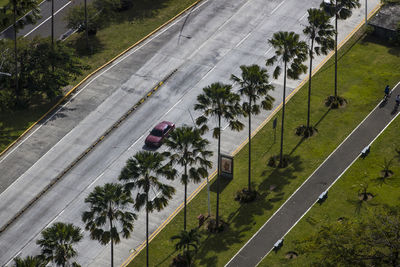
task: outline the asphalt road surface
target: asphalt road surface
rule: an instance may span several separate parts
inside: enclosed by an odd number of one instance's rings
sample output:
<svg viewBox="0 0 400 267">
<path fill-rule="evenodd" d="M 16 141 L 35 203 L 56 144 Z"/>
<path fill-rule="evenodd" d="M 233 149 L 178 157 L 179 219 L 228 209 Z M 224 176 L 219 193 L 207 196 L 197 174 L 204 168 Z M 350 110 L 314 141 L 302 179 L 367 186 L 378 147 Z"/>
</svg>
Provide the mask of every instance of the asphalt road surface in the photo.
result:
<svg viewBox="0 0 400 267">
<path fill-rule="evenodd" d="M 10 219 L 70 163 L 84 151 L 149 90 L 173 71 L 178 69 L 167 82 L 122 124 L 90 153 L 59 182 L 0 235 L 0 265 L 8 264 L 15 256 L 35 255 L 40 252 L 35 242 L 44 228 L 55 221 L 72 222 L 82 228 L 81 215 L 87 207 L 83 201 L 96 185 L 115 181 L 128 158 L 143 149 L 144 139 L 153 126 L 160 121 L 169 120 L 180 126 L 184 124 L 193 125 L 193 119 L 201 114 L 193 110 L 197 95 L 202 92 L 202 88 L 216 81 L 228 82 L 231 74 L 240 75 L 239 65 L 259 64 L 264 66 L 265 60 L 275 53 L 266 41 L 275 31 L 286 30 L 301 33 L 308 8 L 318 6 L 321 1 L 271 0 L 221 0 L 217 1 L 205 0 L 196 7 L 129 52 L 84 84 L 69 102 L 64 105 L 54 114 L 33 129 L 27 136 L 0 159 L 1 187 L 0 227 Z M 109 247 L 100 245 L 85 233 L 85 238 L 77 247 L 79 254 L 76 260 L 83 266 L 108 266 L 110 260 Z M 131 238 L 115 246 L 115 264 L 121 264 L 144 240 L 144 214 L 141 210 Z M 182 185 L 177 181 L 173 181 L 178 192 L 167 209 L 150 215 L 150 232 L 154 231 L 183 201 Z M 222 152 L 230 154 L 247 138 L 247 129 L 237 134 L 227 130 L 225 121 L 222 137 Z M 351 19 L 340 23 L 342 29 L 338 39 L 343 40 L 363 19 L 363 11 L 359 10 Z M 272 94 L 277 100 L 273 107 L 278 107 L 281 97 L 282 79 L 272 81 L 276 88 Z M 253 129 L 262 123 L 271 111 L 261 114 L 253 119 Z M 288 94 L 298 85 L 300 81 L 289 81 L 287 90 Z M 212 150 L 216 151 L 216 141 L 208 134 Z M 193 191 L 198 185 L 190 185 L 189 192 Z M 316 58 L 316 65 L 324 59 Z M 213 159 L 216 163 L 216 154 Z"/>
</svg>

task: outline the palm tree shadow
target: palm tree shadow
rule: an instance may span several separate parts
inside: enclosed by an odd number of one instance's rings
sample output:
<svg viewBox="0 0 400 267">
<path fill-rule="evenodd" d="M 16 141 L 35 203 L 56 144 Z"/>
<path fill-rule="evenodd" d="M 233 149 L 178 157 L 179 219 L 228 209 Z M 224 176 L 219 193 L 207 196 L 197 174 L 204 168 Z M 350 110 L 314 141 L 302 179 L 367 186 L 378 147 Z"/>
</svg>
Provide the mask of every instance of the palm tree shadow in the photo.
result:
<svg viewBox="0 0 400 267">
<path fill-rule="evenodd" d="M 297 177 L 293 173 L 303 170 L 302 162 L 300 156 L 296 155 L 297 156 L 290 156 L 289 161 L 289 166 L 285 168 L 277 168 L 272 171 L 267 178 L 263 180 L 259 186 L 259 191 L 266 192 L 272 184 L 276 187 L 275 192 L 283 189 L 285 185 L 289 184 L 289 182 Z M 263 176 L 267 175 L 264 171 Z"/>
<path fill-rule="evenodd" d="M 386 185 L 396 187 L 400 187 L 400 180 L 399 178 L 389 177 L 385 177 L 381 176 L 373 179 L 371 179 L 371 181 L 380 186 Z"/>
<path fill-rule="evenodd" d="M 316 128 L 323 120 L 328 114 L 331 110 L 331 108 L 329 108 L 318 121 L 315 125 Z"/>
<path fill-rule="evenodd" d="M 221 194 L 224 190 L 229 184 L 229 183 L 233 180 L 222 176 L 220 176 L 219 185 L 219 191 Z M 215 179 L 213 183 L 212 183 L 210 187 L 210 191 L 216 193 L 217 191 L 217 179 Z"/>
<path fill-rule="evenodd" d="M 176 253 L 176 250 L 175 250 L 170 253 L 163 259 L 154 266 L 163 266 L 165 262 L 169 259 L 170 259 L 171 256 L 175 253 Z"/>
</svg>

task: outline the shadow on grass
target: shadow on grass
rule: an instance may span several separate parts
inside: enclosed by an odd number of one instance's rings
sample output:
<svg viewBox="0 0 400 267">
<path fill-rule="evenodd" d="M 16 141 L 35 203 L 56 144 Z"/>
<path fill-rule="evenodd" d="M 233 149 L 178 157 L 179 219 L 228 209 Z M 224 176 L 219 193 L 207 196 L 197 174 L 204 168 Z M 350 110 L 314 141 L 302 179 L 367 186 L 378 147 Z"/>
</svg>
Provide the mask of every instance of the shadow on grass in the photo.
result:
<svg viewBox="0 0 400 267">
<path fill-rule="evenodd" d="M 89 56 L 97 53 L 103 51 L 105 47 L 104 46 L 100 40 L 96 35 L 93 35 L 89 36 L 89 47 L 87 47 L 85 35 L 84 31 L 79 34 L 79 38 L 78 38 L 71 43 L 71 46 L 75 48 L 76 52 L 79 57 L 85 56 Z"/>
<path fill-rule="evenodd" d="M 400 57 L 400 47 L 396 47 L 392 45 L 383 39 L 375 36 L 372 34 L 364 38 L 362 44 L 370 42 L 371 43 L 377 44 L 379 45 L 386 46 L 388 49 L 389 54 L 399 57 Z"/>
<path fill-rule="evenodd" d="M 219 189 L 221 194 L 224 190 L 229 184 L 229 183 L 233 180 L 222 176 L 220 176 L 219 183 Z M 215 179 L 213 183 L 212 183 L 210 187 L 210 191 L 216 193 L 217 191 L 217 179 Z"/>
<path fill-rule="evenodd" d="M 288 167 L 284 168 L 276 168 L 263 180 L 259 186 L 259 191 L 263 192 L 269 190 L 270 185 L 274 185 L 276 187 L 274 191 L 279 191 L 283 189 L 285 185 L 289 184 L 291 180 L 293 180 L 298 177 L 293 173 L 298 172 L 303 170 L 301 158 L 297 155 L 298 156 L 289 156 L 289 163 Z M 267 175 L 267 170 L 262 173 L 263 176 Z M 300 144 L 296 145 L 297 146 Z"/>
<path fill-rule="evenodd" d="M 145 1 L 135 1 L 134 6 L 127 10 L 120 12 L 116 12 L 112 19 L 113 22 L 118 24 L 127 21 L 142 20 L 146 18 L 150 18 L 155 17 L 159 14 L 159 10 L 167 7 L 167 0 L 149 0 Z"/>
</svg>

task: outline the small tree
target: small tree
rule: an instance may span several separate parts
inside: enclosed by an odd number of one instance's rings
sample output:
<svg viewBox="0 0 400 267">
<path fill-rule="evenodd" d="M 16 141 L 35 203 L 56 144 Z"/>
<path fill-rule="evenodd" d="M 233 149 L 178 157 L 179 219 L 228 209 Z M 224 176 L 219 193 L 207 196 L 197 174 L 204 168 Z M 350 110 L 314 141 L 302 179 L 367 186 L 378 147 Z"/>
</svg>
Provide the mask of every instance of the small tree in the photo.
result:
<svg viewBox="0 0 400 267">
<path fill-rule="evenodd" d="M 301 73 L 306 73 L 307 67 L 303 63 L 307 58 L 307 45 L 304 41 L 300 41 L 300 36 L 293 32 L 278 32 L 273 34 L 273 38 L 268 41 L 275 50 L 275 55 L 267 60 L 266 65 L 268 66 L 276 64 L 278 61 L 282 61 L 283 65 L 284 83 L 283 89 L 282 106 L 281 140 L 280 151 L 280 159 L 279 166 L 284 168 L 286 164 L 283 158 L 283 142 L 285 110 L 286 92 L 286 84 L 287 76 L 292 79 L 298 79 Z M 274 78 L 277 79 L 280 75 L 282 71 L 282 67 L 278 64 L 275 68 L 273 74 Z"/>
<path fill-rule="evenodd" d="M 209 118 L 212 117 L 217 119 L 217 125 L 213 130 L 213 137 L 218 139 L 218 158 L 216 186 L 217 187 L 216 216 L 216 229 L 219 230 L 219 191 L 220 175 L 221 171 L 220 166 L 221 131 L 221 124 L 222 120 L 228 121 L 231 130 L 239 131 L 243 129 L 244 125 L 236 118 L 243 113 L 239 103 L 240 99 L 240 96 L 232 91 L 232 86 L 220 83 L 214 83 L 209 86 L 202 89 L 204 93 L 197 96 L 197 103 L 194 108 L 196 110 L 204 111 L 203 115 L 196 119 L 196 124 L 201 127 L 202 134 L 203 133 L 209 130 L 207 123 Z"/>
<path fill-rule="evenodd" d="M 190 127 L 184 126 L 176 129 L 172 132 L 166 141 L 166 145 L 172 150 L 172 155 L 170 155 L 170 164 L 172 165 L 176 163 L 184 168 L 181 178 L 181 182 L 184 186 L 184 230 L 186 230 L 186 220 L 187 214 L 186 210 L 187 206 L 187 186 L 189 182 L 193 182 L 197 183 L 201 181 L 201 179 L 208 176 L 208 169 L 212 167 L 212 162 L 207 159 L 214 154 L 206 149 L 209 144 L 209 141 L 201 137 L 200 130 Z"/>
<path fill-rule="evenodd" d="M 120 243 L 120 232 L 124 238 L 129 238 L 133 228 L 133 223 L 137 216 L 133 213 L 127 210 L 128 206 L 134 203 L 129 193 L 124 191 L 122 185 L 113 183 L 108 183 L 103 186 L 97 186 L 84 201 L 89 204 L 89 211 L 85 211 L 82 216 L 82 220 L 86 225 L 85 229 L 90 231 L 90 235 L 92 239 L 97 240 L 103 245 L 111 244 L 111 266 L 113 266 L 113 245 Z M 122 230 L 117 230 L 119 225 Z"/>
<path fill-rule="evenodd" d="M 149 250 L 148 246 L 149 232 L 149 214 L 156 210 L 159 211 L 166 207 L 175 192 L 175 188 L 160 181 L 160 177 L 165 177 L 168 179 L 174 179 L 175 173 L 169 164 L 163 165 L 165 159 L 165 155 L 155 152 L 142 151 L 137 153 L 131 158 L 129 158 L 118 179 L 123 182 L 126 191 L 130 193 L 133 188 L 137 190 L 134 207 L 138 210 L 145 206 L 146 216 L 146 266 L 149 266 Z M 153 197 L 149 194 L 153 191 L 158 193 Z"/>
<path fill-rule="evenodd" d="M 82 233 L 80 228 L 72 224 L 68 224 L 60 222 L 56 222 L 50 227 L 43 230 L 41 234 L 43 238 L 37 240 L 37 244 L 41 247 L 42 253 L 43 258 L 48 262 L 52 262 L 59 266 L 68 266 L 70 259 L 71 259 L 77 256 L 77 252 L 74 248 L 73 245 L 79 242 L 83 237 Z"/>
<path fill-rule="evenodd" d="M 334 47 L 335 51 L 335 66 L 334 95 L 327 98 L 325 103 L 332 108 L 337 108 L 341 106 L 347 102 L 343 97 L 338 96 L 337 89 L 337 65 L 338 61 L 337 57 L 338 39 L 338 20 L 344 20 L 348 18 L 352 15 L 352 9 L 360 7 L 361 5 L 358 0 L 325 0 L 320 5 L 323 10 L 331 17 L 335 17 L 335 43 Z"/>
<path fill-rule="evenodd" d="M 311 94 L 312 76 L 313 64 L 314 52 L 318 55 L 322 54 L 325 55 L 332 49 L 334 48 L 334 42 L 333 38 L 334 32 L 333 26 L 329 22 L 329 16 L 327 16 L 325 12 L 319 9 L 312 8 L 308 10 L 308 24 L 303 31 L 310 40 L 308 41 L 310 42 L 308 47 L 309 55 L 309 69 L 308 92 L 308 98 L 307 121 L 306 126 L 300 126 L 297 130 L 297 134 L 306 137 L 312 136 L 316 128 L 310 125 L 311 101 Z"/>
<path fill-rule="evenodd" d="M 200 235 L 197 229 L 193 229 L 189 231 L 183 230 L 177 235 L 171 236 L 171 241 L 177 240 L 175 247 L 176 250 L 181 250 L 183 254 L 179 254 L 173 261 L 173 266 L 192 266 L 192 261 L 194 256 L 197 252 L 200 238 Z"/>
<path fill-rule="evenodd" d="M 259 114 L 261 108 L 265 110 L 271 110 L 273 104 L 274 98 L 267 93 L 275 88 L 270 83 L 268 74 L 266 69 L 261 68 L 257 65 L 252 65 L 250 66 L 240 66 L 242 73 L 240 78 L 234 75 L 231 75 L 231 79 L 239 84 L 241 88 L 240 87 L 239 91 L 241 95 L 247 97 L 247 101 L 244 101 L 242 106 L 245 116 L 248 116 L 248 125 L 249 129 L 248 134 L 249 145 L 248 164 L 248 192 L 251 193 L 251 124 L 251 116 Z M 258 102 L 261 98 L 260 105 Z"/>
</svg>

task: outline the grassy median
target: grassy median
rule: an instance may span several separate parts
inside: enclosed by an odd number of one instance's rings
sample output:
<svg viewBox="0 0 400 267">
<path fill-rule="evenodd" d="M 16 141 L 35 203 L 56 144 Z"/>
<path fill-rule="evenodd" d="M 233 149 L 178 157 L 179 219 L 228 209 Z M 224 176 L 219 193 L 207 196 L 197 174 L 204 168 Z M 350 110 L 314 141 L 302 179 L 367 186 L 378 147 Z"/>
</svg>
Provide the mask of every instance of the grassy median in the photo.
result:
<svg viewBox="0 0 400 267">
<path fill-rule="evenodd" d="M 96 35 L 90 39 L 94 51 L 89 52 L 85 50 L 84 44 L 83 34 L 76 34 L 67 39 L 68 44 L 76 49 L 81 59 L 88 67 L 81 76 L 71 83 L 71 85 L 76 84 L 90 73 L 104 64 L 163 24 L 180 12 L 195 2 L 195 0 L 153 0 L 149 1 L 143 1 L 146 5 L 139 8 L 140 12 L 138 14 L 138 9 L 118 13 L 118 19 L 111 20 L 108 26 L 98 31 Z M 55 102 L 42 104 L 38 106 L 23 110 L 4 112 L 0 115 L 0 151 L 2 151 L 11 143 L 21 135 L 24 131 L 41 117 Z"/>
<path fill-rule="evenodd" d="M 299 253 L 297 258 L 293 259 L 288 259 L 286 255 L 289 251 L 298 252 L 296 245 L 293 241 L 302 241 L 308 237 L 322 226 L 331 223 L 338 222 L 339 218 L 355 219 L 367 214 L 367 209 L 373 208 L 380 205 L 396 206 L 400 205 L 400 200 L 398 191 L 400 186 L 400 159 L 397 155 L 395 148 L 400 148 L 399 132 L 400 126 L 400 119 L 396 119 L 372 145 L 371 152 L 365 159 L 358 159 L 329 191 L 329 196 L 325 202 L 321 205 L 315 205 L 290 232 L 285 238 L 285 245 L 276 253 L 270 253 L 259 266 L 311 266 L 312 255 L 303 255 Z M 381 170 L 385 159 L 388 160 L 393 159 L 393 163 L 390 168 L 393 172 L 393 176 L 385 179 L 381 178 Z M 372 194 L 374 198 L 368 201 L 359 201 L 358 194 L 361 185 L 368 185 L 368 192 Z"/>
<path fill-rule="evenodd" d="M 303 140 L 294 134 L 295 128 L 306 122 L 307 102 L 307 84 L 288 102 L 286 112 L 284 152 L 290 156 L 292 163 L 286 169 L 277 169 L 266 166 L 268 159 L 273 155 L 277 155 L 279 150 L 279 141 L 274 142 L 272 126 L 269 122 L 253 139 L 252 143 L 253 147 L 253 182 L 260 195 L 255 202 L 241 205 L 234 200 L 236 192 L 247 185 L 247 162 L 248 146 L 244 147 L 235 157 L 234 179 L 223 185 L 220 204 L 220 214 L 229 225 L 227 230 L 219 234 L 208 234 L 205 230 L 201 229 L 202 236 L 201 243 L 195 262 L 196 266 L 223 266 L 229 260 L 302 183 L 382 99 L 384 86 L 389 83 L 392 87 L 400 80 L 400 50 L 377 43 L 370 39 L 356 40 L 360 37 L 355 36 L 341 51 L 339 66 L 339 95 L 344 96 L 348 101 L 347 107 L 337 110 L 328 110 L 323 103 L 325 98 L 333 92 L 334 65 L 332 59 L 313 77 L 312 116 L 312 122 L 319 130 L 318 134 L 307 140 Z M 169 266 L 177 253 L 170 238 L 181 230 L 183 225 L 183 214 L 178 214 L 161 232 L 150 244 L 150 266 Z M 188 209 L 188 228 L 197 227 L 197 217 L 200 213 L 207 214 L 207 192 L 204 188 L 190 203 Z M 145 254 L 143 250 L 131 263 L 130 266 L 145 266 Z M 212 193 L 212 205 L 215 201 L 215 193 Z M 279 112 L 275 117 L 281 117 Z M 276 187 L 272 192 L 270 187 Z M 213 206 L 212 212 L 216 212 Z M 278 129 L 277 138 L 280 133 Z"/>
</svg>

